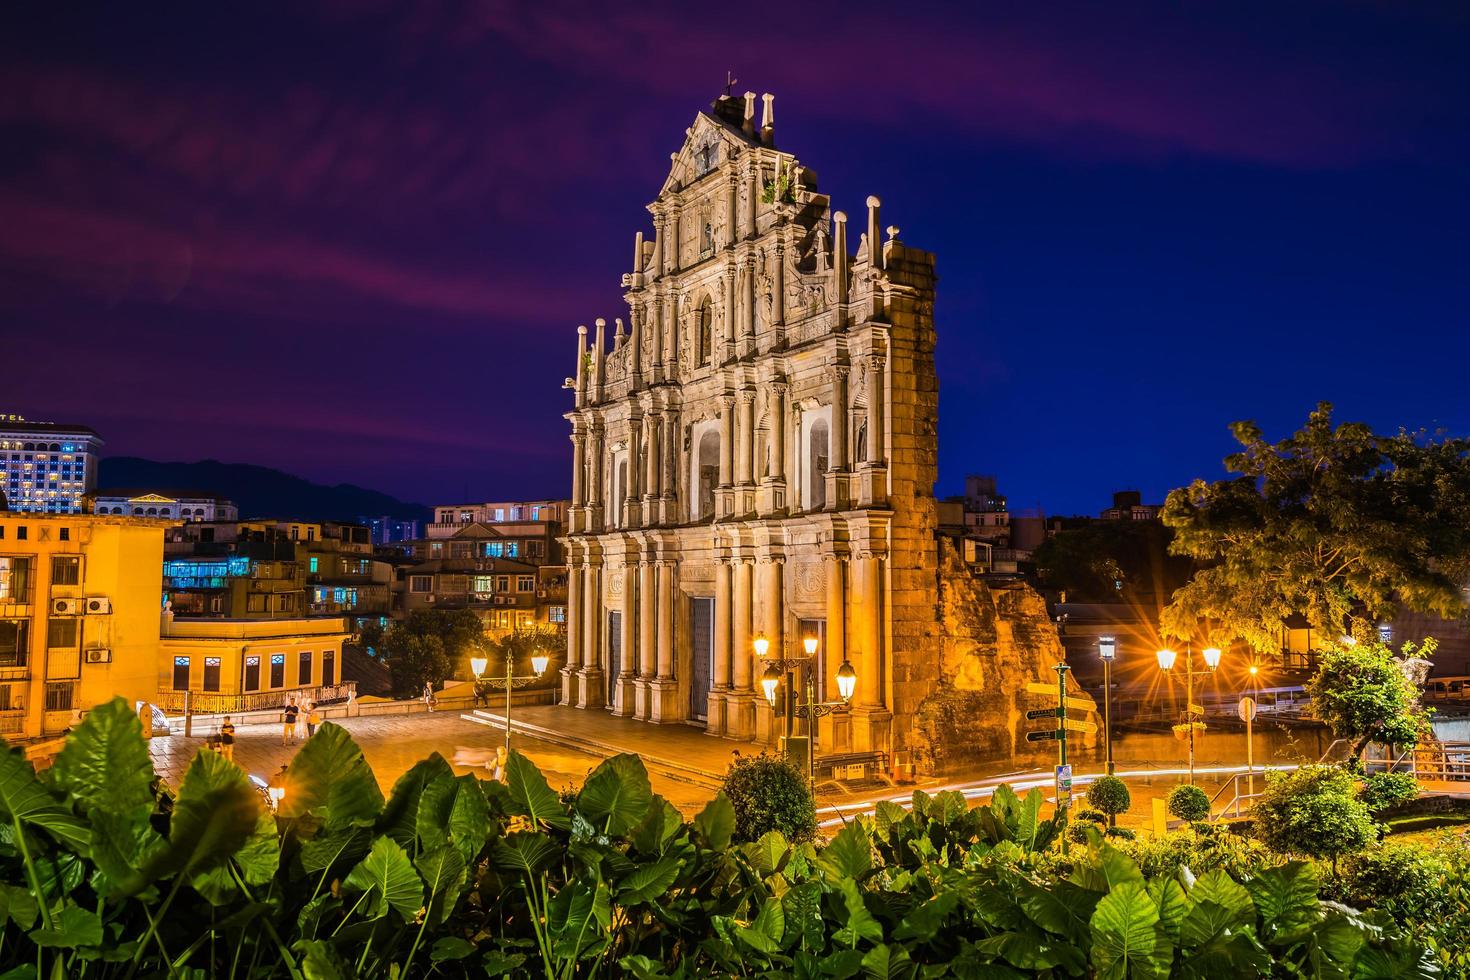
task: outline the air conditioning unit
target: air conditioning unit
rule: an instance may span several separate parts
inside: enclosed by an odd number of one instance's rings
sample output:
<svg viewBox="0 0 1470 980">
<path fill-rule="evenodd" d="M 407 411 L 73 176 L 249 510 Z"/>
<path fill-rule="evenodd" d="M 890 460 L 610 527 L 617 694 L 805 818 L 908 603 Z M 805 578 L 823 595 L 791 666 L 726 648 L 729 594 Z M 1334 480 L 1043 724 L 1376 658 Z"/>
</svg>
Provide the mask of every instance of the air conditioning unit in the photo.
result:
<svg viewBox="0 0 1470 980">
<path fill-rule="evenodd" d="M 57 598 L 52 600 L 51 609 L 52 614 L 57 615 L 78 615 L 81 608 L 81 600 L 74 598 Z"/>
<path fill-rule="evenodd" d="M 426 601 L 429 603 L 433 603 L 435 600 L 435 595 L 431 593 L 426 596 Z"/>
<path fill-rule="evenodd" d="M 95 664 L 110 663 L 112 660 L 112 650 L 105 648 L 93 648 L 84 651 L 84 659 L 87 664 Z"/>
<path fill-rule="evenodd" d="M 110 614 L 112 610 L 110 598 L 103 596 L 85 597 L 84 602 L 85 613 L 89 615 Z"/>
</svg>

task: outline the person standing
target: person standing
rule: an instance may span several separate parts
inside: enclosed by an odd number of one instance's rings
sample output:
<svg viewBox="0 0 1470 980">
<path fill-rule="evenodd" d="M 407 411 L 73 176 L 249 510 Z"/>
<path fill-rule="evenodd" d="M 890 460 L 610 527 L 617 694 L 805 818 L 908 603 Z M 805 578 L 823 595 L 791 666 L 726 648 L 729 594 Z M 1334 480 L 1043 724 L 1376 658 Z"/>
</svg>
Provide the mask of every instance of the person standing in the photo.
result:
<svg viewBox="0 0 1470 980">
<path fill-rule="evenodd" d="M 312 737 L 321 721 L 321 715 L 320 710 L 316 702 L 309 702 L 307 710 L 307 719 L 306 723 L 308 739 Z"/>
<path fill-rule="evenodd" d="M 506 765 L 508 760 L 505 745 L 497 746 L 492 778 L 498 782 L 505 782 L 506 776 Z"/>
<path fill-rule="evenodd" d="M 430 682 L 426 682 L 423 689 L 422 699 L 426 705 L 429 711 L 433 711 L 435 702 L 432 685 Z"/>
<path fill-rule="evenodd" d="M 282 744 L 294 743 L 297 738 L 297 725 L 299 710 L 293 697 L 283 711 L 283 721 Z"/>
<path fill-rule="evenodd" d="M 235 744 L 235 727 L 229 716 L 225 716 L 219 730 L 219 737 L 220 753 L 224 759 L 233 762 L 233 756 Z"/>
</svg>

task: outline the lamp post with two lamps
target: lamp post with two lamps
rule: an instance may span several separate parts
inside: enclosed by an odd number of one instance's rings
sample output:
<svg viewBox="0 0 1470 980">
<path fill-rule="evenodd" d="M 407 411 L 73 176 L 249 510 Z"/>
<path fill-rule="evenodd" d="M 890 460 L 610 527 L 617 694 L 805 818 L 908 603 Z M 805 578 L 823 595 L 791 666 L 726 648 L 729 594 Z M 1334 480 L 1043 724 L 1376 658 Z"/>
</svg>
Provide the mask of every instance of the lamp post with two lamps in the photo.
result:
<svg viewBox="0 0 1470 980">
<path fill-rule="evenodd" d="M 808 732 L 806 748 L 806 767 L 811 792 L 815 795 L 814 749 L 814 729 L 816 720 L 848 706 L 855 691 L 857 675 L 850 662 L 845 659 L 836 673 L 840 701 L 817 702 L 815 681 L 810 668 L 817 654 L 819 642 L 816 636 L 807 636 L 803 642 L 805 656 L 798 658 L 769 658 L 770 641 L 763 635 L 758 635 L 753 642 L 755 653 L 767 664 L 761 679 L 762 690 L 774 710 L 778 706 L 778 693 L 784 702 L 785 728 L 783 751 L 794 737 L 795 718 L 808 719 Z M 794 671 L 799 667 L 805 668 L 805 702 L 799 702 L 794 694 Z M 782 689 L 783 674 L 785 685 Z"/>
<path fill-rule="evenodd" d="M 547 654 L 539 652 L 532 656 L 531 660 L 534 676 L 514 676 L 514 648 L 509 644 L 505 644 L 505 671 L 503 677 L 481 678 L 488 666 L 488 658 L 482 657 L 471 658 L 471 667 L 477 685 L 483 682 L 496 689 L 504 689 L 506 693 L 505 718 L 506 736 L 506 752 L 508 757 L 510 751 L 511 733 L 512 690 L 532 684 L 544 675 L 549 664 L 549 658 Z"/>
<path fill-rule="evenodd" d="M 1203 715 L 1203 708 L 1197 710 L 1194 702 L 1192 646 L 1187 646 L 1184 658 L 1186 670 L 1186 697 L 1187 701 L 1186 720 L 1188 736 L 1188 759 L 1189 781 L 1193 785 L 1195 773 L 1195 714 Z M 1178 655 L 1173 649 L 1159 649 L 1156 655 L 1160 669 L 1166 672 L 1172 671 Z M 1211 647 L 1202 651 L 1202 658 L 1211 672 L 1217 670 L 1223 653 L 1219 648 Z"/>
</svg>

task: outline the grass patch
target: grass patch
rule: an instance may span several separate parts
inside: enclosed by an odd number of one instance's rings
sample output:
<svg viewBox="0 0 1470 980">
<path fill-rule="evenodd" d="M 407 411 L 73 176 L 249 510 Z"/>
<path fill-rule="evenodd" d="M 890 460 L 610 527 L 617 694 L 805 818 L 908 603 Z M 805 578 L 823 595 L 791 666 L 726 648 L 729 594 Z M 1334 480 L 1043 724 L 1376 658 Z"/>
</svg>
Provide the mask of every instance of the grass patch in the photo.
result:
<svg viewBox="0 0 1470 980">
<path fill-rule="evenodd" d="M 1387 823 L 1390 834 L 1410 833 L 1460 825 L 1470 824 L 1470 814 L 1462 813 L 1440 813 L 1391 819 Z"/>
</svg>

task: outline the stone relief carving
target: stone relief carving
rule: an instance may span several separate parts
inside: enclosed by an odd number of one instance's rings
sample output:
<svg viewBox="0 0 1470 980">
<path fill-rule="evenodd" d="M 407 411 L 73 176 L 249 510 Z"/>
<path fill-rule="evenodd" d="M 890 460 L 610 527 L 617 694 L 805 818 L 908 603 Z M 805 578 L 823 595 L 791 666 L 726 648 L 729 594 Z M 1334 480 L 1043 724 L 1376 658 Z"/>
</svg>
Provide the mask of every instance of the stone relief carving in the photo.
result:
<svg viewBox="0 0 1470 980">
<path fill-rule="evenodd" d="M 606 593 L 609 598 L 616 598 L 621 597 L 623 590 L 623 585 L 624 569 L 608 570 L 605 574 L 604 584 Z"/>
<path fill-rule="evenodd" d="M 795 569 L 794 579 L 794 590 L 797 597 L 810 599 L 821 597 L 824 593 L 825 581 L 824 570 L 821 562 L 797 562 Z"/>
</svg>

